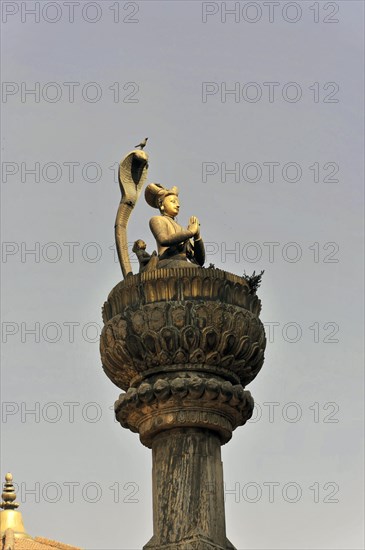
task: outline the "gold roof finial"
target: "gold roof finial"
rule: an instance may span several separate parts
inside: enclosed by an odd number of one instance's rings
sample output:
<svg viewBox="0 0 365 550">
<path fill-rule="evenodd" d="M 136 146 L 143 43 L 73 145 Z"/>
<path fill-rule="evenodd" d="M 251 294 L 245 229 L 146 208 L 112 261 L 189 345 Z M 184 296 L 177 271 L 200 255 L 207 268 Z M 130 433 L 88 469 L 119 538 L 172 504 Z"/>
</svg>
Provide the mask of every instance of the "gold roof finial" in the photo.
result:
<svg viewBox="0 0 365 550">
<path fill-rule="evenodd" d="M 4 489 L 2 495 L 1 495 L 3 500 L 0 507 L 5 510 L 14 510 L 19 507 L 19 503 L 15 502 L 16 498 L 15 488 L 12 482 L 13 481 L 13 477 L 11 473 L 7 473 L 5 476 L 5 480 Z"/>
<path fill-rule="evenodd" d="M 7 537 L 24 538 L 31 538 L 25 531 L 21 512 L 17 510 L 19 503 L 15 502 L 16 496 L 15 488 L 13 484 L 13 477 L 11 473 L 7 473 L 5 476 L 5 482 L 2 494 L 2 501 L 0 507 L 2 509 L 0 512 L 0 535 L 2 539 L 7 532 Z"/>
</svg>

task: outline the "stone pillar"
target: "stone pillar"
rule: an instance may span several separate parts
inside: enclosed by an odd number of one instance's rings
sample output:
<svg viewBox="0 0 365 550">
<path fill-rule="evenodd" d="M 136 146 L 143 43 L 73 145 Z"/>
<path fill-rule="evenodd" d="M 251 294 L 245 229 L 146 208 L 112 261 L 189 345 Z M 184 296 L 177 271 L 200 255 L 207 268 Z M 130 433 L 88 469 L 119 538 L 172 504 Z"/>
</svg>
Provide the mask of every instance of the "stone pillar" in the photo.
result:
<svg viewBox="0 0 365 550">
<path fill-rule="evenodd" d="M 178 428 L 163 432 L 156 436 L 152 444 L 153 460 L 153 508 L 154 538 L 145 548 L 162 548 L 181 547 L 176 544 L 186 545 L 190 542 L 199 542 L 209 547 L 226 549 L 226 536 L 224 506 L 223 473 L 221 458 L 221 443 L 219 438 L 213 431 L 194 428 Z"/>
<path fill-rule="evenodd" d="M 223 472 L 220 447 L 229 441 L 235 428 L 245 424 L 252 414 L 254 404 L 251 394 L 243 388 L 258 374 L 264 361 L 265 336 L 263 327 L 259 319 L 260 302 L 244 279 L 217 269 L 187 268 L 183 269 L 163 269 L 128 277 L 111 292 L 103 309 L 104 327 L 101 338 L 101 353 L 104 370 L 114 383 L 124 390 L 115 405 L 116 417 L 122 426 L 138 433 L 142 444 L 152 449 L 153 463 L 153 537 L 144 548 L 148 550 L 226 550 L 234 548 L 226 537 L 224 506 Z"/>
</svg>

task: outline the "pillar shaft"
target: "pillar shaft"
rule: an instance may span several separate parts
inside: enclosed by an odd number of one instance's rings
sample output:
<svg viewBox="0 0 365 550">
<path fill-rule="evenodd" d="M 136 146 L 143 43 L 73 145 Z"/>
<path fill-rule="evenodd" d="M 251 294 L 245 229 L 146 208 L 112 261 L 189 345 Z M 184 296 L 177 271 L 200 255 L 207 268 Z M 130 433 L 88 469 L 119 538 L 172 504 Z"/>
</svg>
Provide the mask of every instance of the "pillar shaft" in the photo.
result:
<svg viewBox="0 0 365 550">
<path fill-rule="evenodd" d="M 153 462 L 153 517 L 154 537 L 145 548 L 191 548 L 188 543 L 195 542 L 195 548 L 227 548 L 224 507 L 223 470 L 221 459 L 221 443 L 218 435 L 211 431 L 197 428 L 182 428 L 169 430 L 156 436 L 152 444 Z"/>
</svg>

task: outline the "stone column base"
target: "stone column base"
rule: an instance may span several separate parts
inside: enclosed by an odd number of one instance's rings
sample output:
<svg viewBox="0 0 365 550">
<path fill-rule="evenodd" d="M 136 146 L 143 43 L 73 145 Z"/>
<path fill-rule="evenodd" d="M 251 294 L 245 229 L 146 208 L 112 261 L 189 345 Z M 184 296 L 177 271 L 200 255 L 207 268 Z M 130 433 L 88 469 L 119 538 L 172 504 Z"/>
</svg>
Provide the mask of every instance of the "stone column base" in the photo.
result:
<svg viewBox="0 0 365 550">
<path fill-rule="evenodd" d="M 197 534 L 193 535 L 177 543 L 157 544 L 157 546 L 154 542 L 154 536 L 143 548 L 143 550 L 236 550 L 236 549 L 227 538 L 226 543 L 224 547 L 215 543 L 202 534 L 201 535 Z"/>
</svg>

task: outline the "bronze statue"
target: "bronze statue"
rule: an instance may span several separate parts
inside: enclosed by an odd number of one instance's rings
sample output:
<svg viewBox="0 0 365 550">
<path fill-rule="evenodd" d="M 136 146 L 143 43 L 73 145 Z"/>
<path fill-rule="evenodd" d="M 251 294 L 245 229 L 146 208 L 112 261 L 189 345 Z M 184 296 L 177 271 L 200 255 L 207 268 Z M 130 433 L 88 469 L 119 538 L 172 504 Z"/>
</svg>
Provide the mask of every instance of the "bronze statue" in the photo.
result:
<svg viewBox="0 0 365 550">
<path fill-rule="evenodd" d="M 133 150 L 120 162 L 119 169 L 119 182 L 121 193 L 121 200 L 118 209 L 115 224 L 115 233 L 116 247 L 121 268 L 124 277 L 132 273 L 131 264 L 128 251 L 127 226 L 131 213 L 136 204 L 147 176 L 148 164 L 148 155 L 143 151 Z"/>
<path fill-rule="evenodd" d="M 132 250 L 136 254 L 139 264 L 139 272 L 147 271 L 151 271 L 151 270 L 156 268 L 158 261 L 157 254 L 155 250 L 151 255 L 146 250 L 146 243 L 142 239 L 138 239 L 134 244 Z"/>
<path fill-rule="evenodd" d="M 178 187 L 167 189 L 158 184 L 151 183 L 147 187 L 145 193 L 146 200 L 149 205 L 160 210 L 160 215 L 152 217 L 150 221 L 150 228 L 156 240 L 158 252 L 150 255 L 146 252 L 146 246 L 142 238 L 134 242 L 133 251 L 137 256 L 140 268 L 140 272 L 169 267 L 196 267 L 204 265 L 205 257 L 204 243 L 200 235 L 200 226 L 198 218 L 191 216 L 187 228 L 180 226 L 175 219 L 179 211 Z M 127 226 L 130 215 L 135 206 L 147 176 L 148 164 L 148 156 L 143 150 L 148 138 L 138 145 L 141 150 L 133 150 L 121 161 L 119 169 L 119 182 L 122 195 L 116 218 L 115 229 L 116 246 L 119 260 L 124 277 L 133 275 L 128 250 Z"/>
<path fill-rule="evenodd" d="M 178 188 L 175 186 L 170 189 L 166 189 L 159 184 L 152 183 L 147 186 L 145 193 L 145 199 L 149 205 L 160 210 L 160 215 L 152 217 L 149 224 L 152 232 L 156 240 L 159 260 L 157 268 L 173 267 L 191 267 L 191 264 L 200 266 L 204 266 L 205 256 L 204 244 L 200 234 L 200 226 L 198 218 L 194 216 L 190 217 L 188 226 L 186 229 L 179 225 L 175 220 L 180 208 L 178 196 Z"/>
</svg>

